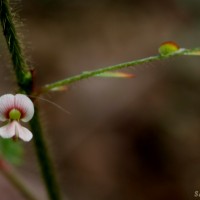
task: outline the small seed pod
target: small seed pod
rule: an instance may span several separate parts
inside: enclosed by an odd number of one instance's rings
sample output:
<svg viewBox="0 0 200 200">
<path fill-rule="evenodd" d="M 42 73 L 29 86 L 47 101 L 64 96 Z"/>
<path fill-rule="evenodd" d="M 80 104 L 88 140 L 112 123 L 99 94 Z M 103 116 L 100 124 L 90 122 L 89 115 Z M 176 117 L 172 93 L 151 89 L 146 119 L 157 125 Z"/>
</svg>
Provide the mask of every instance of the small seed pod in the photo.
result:
<svg viewBox="0 0 200 200">
<path fill-rule="evenodd" d="M 169 41 L 162 43 L 159 48 L 158 50 L 161 56 L 162 55 L 167 55 L 176 51 L 179 50 L 180 47 L 174 42 L 170 41 Z"/>
</svg>

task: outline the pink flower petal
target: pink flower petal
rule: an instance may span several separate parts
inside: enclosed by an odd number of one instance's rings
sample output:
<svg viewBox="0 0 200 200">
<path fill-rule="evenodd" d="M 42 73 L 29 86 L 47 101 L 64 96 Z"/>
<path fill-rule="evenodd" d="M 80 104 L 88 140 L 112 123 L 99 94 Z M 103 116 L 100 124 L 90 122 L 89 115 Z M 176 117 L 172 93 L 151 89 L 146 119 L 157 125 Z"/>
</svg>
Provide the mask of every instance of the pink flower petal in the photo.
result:
<svg viewBox="0 0 200 200">
<path fill-rule="evenodd" d="M 16 135 L 23 140 L 27 142 L 31 140 L 33 136 L 31 132 L 26 128 L 22 126 L 17 122 L 15 120 L 16 127 L 15 125 L 16 129 Z"/>
<path fill-rule="evenodd" d="M 2 136 L 4 138 L 12 138 L 15 134 L 15 122 L 11 122 L 13 123 L 8 123 L 8 124 L 0 128 L 0 136 Z"/>
<path fill-rule="evenodd" d="M 14 108 L 14 95 L 10 94 L 7 94 L 0 97 L 0 121 L 7 121 L 5 120 L 9 119 L 9 111 Z"/>
<path fill-rule="evenodd" d="M 15 100 L 15 108 L 19 110 L 20 111 L 22 116 L 21 120 L 25 122 L 27 122 L 33 117 L 34 113 L 34 107 L 32 101 L 25 95 L 21 94 L 17 94 L 14 96 Z"/>
</svg>

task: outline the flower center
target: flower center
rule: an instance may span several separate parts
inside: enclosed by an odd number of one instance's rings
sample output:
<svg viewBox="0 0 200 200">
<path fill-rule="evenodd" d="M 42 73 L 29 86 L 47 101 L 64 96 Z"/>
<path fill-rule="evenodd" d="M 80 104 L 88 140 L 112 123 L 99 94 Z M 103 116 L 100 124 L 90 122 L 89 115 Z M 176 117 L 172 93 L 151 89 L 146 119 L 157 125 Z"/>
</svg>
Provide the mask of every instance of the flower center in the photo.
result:
<svg viewBox="0 0 200 200">
<path fill-rule="evenodd" d="M 21 116 L 21 115 L 20 111 L 16 109 L 12 109 L 9 113 L 9 118 L 13 120 L 19 120 Z"/>
</svg>

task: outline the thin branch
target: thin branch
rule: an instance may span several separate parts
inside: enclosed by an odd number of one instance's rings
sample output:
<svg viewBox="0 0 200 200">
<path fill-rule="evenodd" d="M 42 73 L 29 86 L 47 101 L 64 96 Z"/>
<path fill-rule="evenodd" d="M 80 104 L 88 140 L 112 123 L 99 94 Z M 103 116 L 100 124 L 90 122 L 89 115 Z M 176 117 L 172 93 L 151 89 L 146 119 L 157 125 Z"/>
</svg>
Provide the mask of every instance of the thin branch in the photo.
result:
<svg viewBox="0 0 200 200">
<path fill-rule="evenodd" d="M 148 63 L 161 60 L 167 59 L 171 57 L 179 56 L 184 55 L 200 55 L 196 53 L 198 52 L 199 54 L 200 48 L 197 48 L 193 49 L 181 49 L 177 51 L 170 54 L 164 55 L 158 55 L 140 59 L 133 61 L 123 63 L 106 67 L 97 69 L 98 70 L 88 71 L 82 72 L 81 74 L 70 77 L 56 82 L 45 85 L 42 89 L 42 93 L 45 92 L 47 92 L 56 88 L 62 87 L 62 86 L 66 85 L 91 77 L 96 76 L 100 74 L 105 72 L 117 70 L 128 67 L 133 66 L 139 65 L 141 64 Z"/>
</svg>

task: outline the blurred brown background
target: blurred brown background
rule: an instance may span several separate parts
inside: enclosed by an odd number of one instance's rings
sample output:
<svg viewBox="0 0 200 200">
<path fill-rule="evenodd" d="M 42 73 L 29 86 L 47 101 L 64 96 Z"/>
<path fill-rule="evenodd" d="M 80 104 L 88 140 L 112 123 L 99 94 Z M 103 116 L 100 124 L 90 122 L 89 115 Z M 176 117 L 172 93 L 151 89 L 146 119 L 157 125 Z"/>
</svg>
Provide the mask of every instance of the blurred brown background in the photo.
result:
<svg viewBox="0 0 200 200">
<path fill-rule="evenodd" d="M 137 76 L 133 79 L 113 79 L 93 78 L 76 83 L 70 86 L 68 91 L 48 94 L 43 97 L 52 101 L 69 110 L 68 114 L 44 101 L 40 101 L 43 121 L 52 152 L 62 189 L 66 199 L 75 200 L 162 200 L 175 199 L 184 200 L 195 199 L 194 192 L 200 190 L 200 57 L 178 57 L 170 60 L 148 64 L 124 70 Z M 182 47 L 189 48 L 200 46 L 199 38 L 200 30 L 200 0 L 178 0 L 158 1 L 104 0 L 98 1 L 87 0 L 83 1 L 77 0 L 72 1 L 62 0 L 23 0 L 22 2 L 10 1 L 25 25 L 19 29 L 24 37 L 25 49 L 31 66 L 35 67 L 37 74 L 36 82 L 38 87 L 44 84 L 52 82 L 81 72 L 157 54 L 157 50 L 161 42 L 170 40 L 175 41 Z M 39 175 L 39 171 L 32 144 L 28 142 L 25 146 L 25 163 L 17 170 L 32 189 L 42 200 L 47 198 Z M 6 46 L 2 34 L 0 39 L 1 61 L 1 94 L 15 91 L 16 86 L 12 79 L 13 75 Z M 21 195 L 0 175 L 0 191 L 2 200 L 22 199 Z"/>
</svg>

